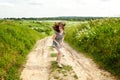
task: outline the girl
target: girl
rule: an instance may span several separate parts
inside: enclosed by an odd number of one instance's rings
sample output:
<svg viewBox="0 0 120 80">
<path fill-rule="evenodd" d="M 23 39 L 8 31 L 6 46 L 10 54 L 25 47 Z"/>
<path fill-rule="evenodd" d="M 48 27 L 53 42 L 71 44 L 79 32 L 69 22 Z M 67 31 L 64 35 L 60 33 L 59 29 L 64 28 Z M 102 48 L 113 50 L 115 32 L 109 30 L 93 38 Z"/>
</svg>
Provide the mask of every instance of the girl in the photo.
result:
<svg viewBox="0 0 120 80">
<path fill-rule="evenodd" d="M 55 23 L 55 25 L 53 27 L 54 31 L 55 29 L 55 34 L 53 36 L 53 45 L 52 43 L 53 46 L 58 52 L 56 61 L 59 67 L 63 67 L 62 66 L 60 62 L 62 55 L 62 49 L 61 49 L 63 46 L 64 35 L 65 35 L 64 29 L 65 23 L 61 22 L 57 22 L 59 23 Z"/>
</svg>

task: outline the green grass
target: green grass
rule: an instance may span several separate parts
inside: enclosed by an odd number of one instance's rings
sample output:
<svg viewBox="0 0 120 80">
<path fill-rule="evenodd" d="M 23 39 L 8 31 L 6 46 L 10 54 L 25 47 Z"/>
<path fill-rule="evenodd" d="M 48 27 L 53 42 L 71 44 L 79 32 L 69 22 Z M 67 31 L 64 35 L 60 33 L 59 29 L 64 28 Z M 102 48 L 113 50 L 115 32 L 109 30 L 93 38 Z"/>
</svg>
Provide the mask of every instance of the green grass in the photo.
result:
<svg viewBox="0 0 120 80">
<path fill-rule="evenodd" d="M 51 53 L 51 57 L 56 57 L 57 55 L 57 53 Z"/>
<path fill-rule="evenodd" d="M 72 70 L 72 67 L 71 66 L 62 64 L 63 67 L 61 68 L 59 68 L 56 61 L 52 61 L 52 67 L 51 65 L 52 71 L 58 70 L 56 71 L 63 72 Z"/>
<path fill-rule="evenodd" d="M 78 79 L 78 77 L 75 73 L 74 78 L 77 79 Z"/>
<path fill-rule="evenodd" d="M 63 67 L 62 68 L 58 67 L 57 62 L 55 61 L 50 62 L 53 64 L 51 64 L 50 73 L 49 80 L 51 80 L 51 76 L 52 77 L 55 79 L 60 80 L 64 80 L 69 79 L 67 77 L 71 76 L 73 80 L 77 80 L 78 78 L 74 71 L 73 72 L 72 66 L 68 65 L 66 65 L 62 64 Z"/>
<path fill-rule="evenodd" d="M 33 47 L 37 40 L 45 37 L 51 34 L 52 31 L 51 28 L 47 26 L 49 24 L 44 23 L 34 22 L 33 23 L 29 21 L 22 21 L 6 20 L 1 20 L 0 23 L 0 80 L 4 79 L 5 80 L 17 80 L 21 79 L 19 78 L 21 70 L 21 68 L 26 59 L 26 56 L 30 51 Z M 45 28 L 45 30 L 41 32 L 34 29 L 32 29 L 32 27 L 33 25 L 38 27 L 41 28 L 41 26 Z M 51 32 L 48 33 L 48 30 L 51 30 Z M 52 24 L 49 25 L 50 26 Z"/>
<path fill-rule="evenodd" d="M 50 50 L 53 51 L 54 50 L 53 47 L 54 46 L 50 46 Z"/>
<path fill-rule="evenodd" d="M 96 63 L 100 65 L 101 68 L 105 69 L 110 72 L 116 76 L 118 76 L 120 79 L 120 18 L 106 18 L 104 19 L 93 20 L 86 22 L 88 23 L 80 23 L 72 26 L 72 25 L 67 27 L 66 30 L 66 34 L 65 41 L 72 47 L 77 50 L 81 52 L 82 52 L 86 53 L 84 54 L 92 58 Z"/>
</svg>

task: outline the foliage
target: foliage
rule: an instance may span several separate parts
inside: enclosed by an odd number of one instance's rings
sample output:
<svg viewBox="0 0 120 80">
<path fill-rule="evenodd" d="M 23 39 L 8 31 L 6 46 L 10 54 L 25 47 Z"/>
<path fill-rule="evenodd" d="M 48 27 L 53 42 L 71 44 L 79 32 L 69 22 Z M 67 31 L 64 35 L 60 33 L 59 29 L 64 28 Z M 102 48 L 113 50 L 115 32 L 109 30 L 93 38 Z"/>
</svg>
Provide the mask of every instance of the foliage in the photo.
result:
<svg viewBox="0 0 120 80">
<path fill-rule="evenodd" d="M 91 20 L 87 22 L 89 23 L 83 23 L 76 25 L 78 26 L 68 27 L 66 30 L 66 34 L 65 41 L 69 43 L 72 47 L 79 51 L 81 51 L 85 53 L 92 58 L 93 58 L 94 61 L 100 65 L 100 67 L 105 69 L 109 71 L 113 74 L 119 76 L 120 76 L 120 18 L 104 18 L 106 19 Z"/>
<path fill-rule="evenodd" d="M 24 63 L 26 56 L 32 48 L 37 40 L 42 38 L 46 36 L 48 36 L 47 31 L 46 33 L 47 30 L 44 30 L 44 35 L 42 32 L 38 32 L 33 29 L 30 27 L 28 26 L 32 26 L 35 25 L 41 28 L 41 25 L 40 25 L 36 23 L 31 23 L 31 21 L 23 21 L 7 20 L 1 20 L 0 23 L 0 80 L 19 80 L 20 72 L 23 62 Z M 45 23 L 41 23 L 45 29 L 49 28 L 46 26 L 48 25 L 44 26 L 43 24 L 47 24 Z"/>
</svg>

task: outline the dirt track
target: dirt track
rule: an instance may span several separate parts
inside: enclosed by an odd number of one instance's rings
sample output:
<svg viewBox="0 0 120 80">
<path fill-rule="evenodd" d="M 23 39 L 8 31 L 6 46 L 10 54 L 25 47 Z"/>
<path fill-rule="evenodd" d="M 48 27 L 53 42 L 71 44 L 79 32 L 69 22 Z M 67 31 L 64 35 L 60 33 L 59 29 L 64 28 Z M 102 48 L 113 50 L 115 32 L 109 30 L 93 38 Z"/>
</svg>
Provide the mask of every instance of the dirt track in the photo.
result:
<svg viewBox="0 0 120 80">
<path fill-rule="evenodd" d="M 43 39 L 38 41 L 37 42 L 35 46 L 32 51 L 28 54 L 26 64 L 25 63 L 24 68 L 22 72 L 21 73 L 21 77 L 20 75 L 21 80 L 48 80 L 49 76 L 50 69 L 51 63 L 51 61 L 55 61 L 56 59 L 57 58 L 53 58 L 49 55 L 54 52 L 55 54 L 56 52 L 56 50 L 51 50 L 50 47 L 52 43 L 52 39 L 51 37 L 47 37 Z M 68 65 L 72 66 L 73 70 L 78 77 L 78 80 L 115 80 L 113 76 L 109 73 L 106 71 L 99 69 L 96 64 L 92 61 L 93 60 L 86 57 L 82 54 L 78 53 L 69 46 L 68 44 L 64 43 L 64 47 L 63 50 L 64 58 L 63 56 L 61 62 L 63 63 L 61 64 Z M 69 78 L 68 78 L 68 80 L 74 80 Z"/>
</svg>

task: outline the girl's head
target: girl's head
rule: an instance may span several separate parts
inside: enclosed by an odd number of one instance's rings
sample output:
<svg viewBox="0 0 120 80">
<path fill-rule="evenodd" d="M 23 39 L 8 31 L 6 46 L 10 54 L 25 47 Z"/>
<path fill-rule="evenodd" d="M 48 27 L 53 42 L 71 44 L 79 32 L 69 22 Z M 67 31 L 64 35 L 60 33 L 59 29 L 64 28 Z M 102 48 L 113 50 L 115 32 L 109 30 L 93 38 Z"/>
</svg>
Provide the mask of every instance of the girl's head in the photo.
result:
<svg viewBox="0 0 120 80">
<path fill-rule="evenodd" d="M 65 30 L 64 29 L 64 27 L 66 24 L 62 22 L 57 22 L 59 23 L 55 23 L 53 27 L 54 30 L 58 32 Z"/>
</svg>

